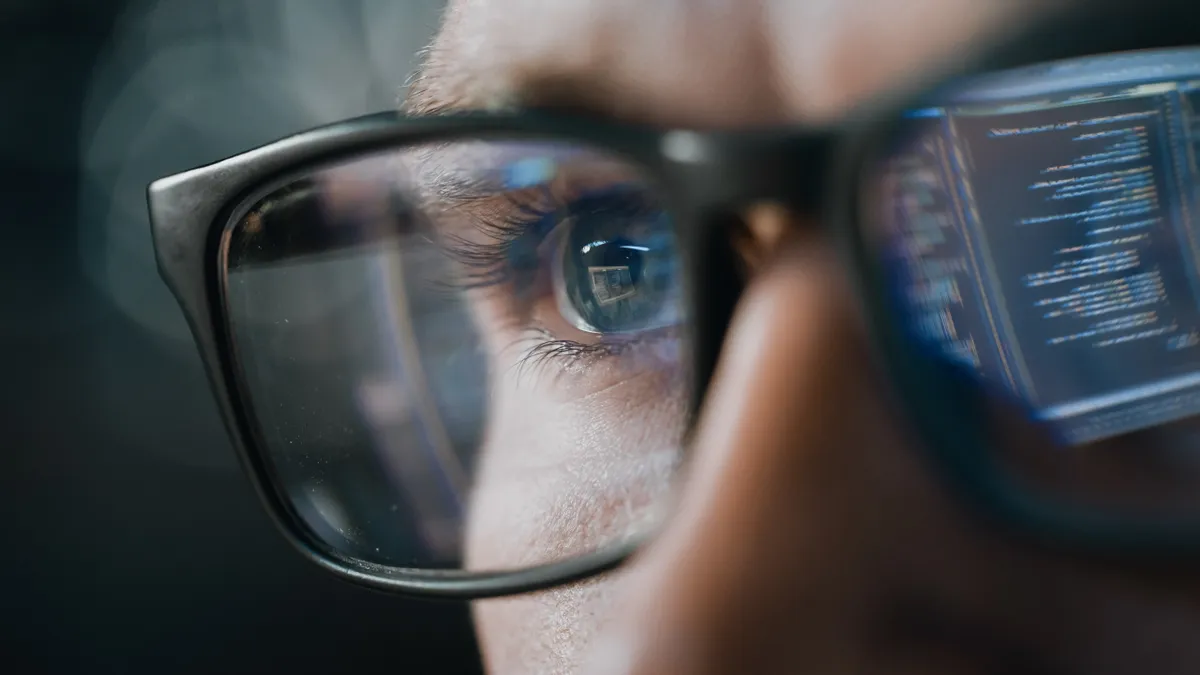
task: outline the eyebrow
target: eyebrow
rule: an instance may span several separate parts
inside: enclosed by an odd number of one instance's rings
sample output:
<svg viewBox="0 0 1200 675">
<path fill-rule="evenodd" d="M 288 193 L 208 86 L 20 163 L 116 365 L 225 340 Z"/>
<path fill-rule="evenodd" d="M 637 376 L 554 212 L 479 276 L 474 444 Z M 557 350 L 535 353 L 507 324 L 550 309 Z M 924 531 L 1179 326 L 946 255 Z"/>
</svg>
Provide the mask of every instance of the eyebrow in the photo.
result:
<svg viewBox="0 0 1200 675">
<path fill-rule="evenodd" d="M 525 73 L 515 78 L 485 78 L 477 71 L 454 69 L 452 56 L 436 44 L 423 50 L 420 63 L 409 79 L 399 110 L 410 115 L 434 115 L 471 110 L 494 112 L 516 112 L 526 108 L 589 115 L 619 116 L 611 102 L 617 99 L 610 95 L 612 89 L 603 77 L 590 77 L 586 79 L 566 73 Z"/>
<path fill-rule="evenodd" d="M 514 112 L 529 109 L 590 115 L 614 113 L 610 105 L 600 105 L 608 91 L 600 78 L 587 81 L 563 73 L 526 76 L 499 86 L 495 81 L 484 82 L 478 72 L 453 68 L 452 47 L 448 51 L 436 42 L 422 51 L 420 63 L 409 80 L 408 87 L 400 104 L 401 111 L 409 115 L 434 115 L 471 110 L 494 112 Z M 417 176 L 423 199 L 438 199 L 451 206 L 460 206 L 491 198 L 513 189 L 498 178 L 506 158 L 505 153 L 482 153 L 478 158 L 488 157 L 485 161 L 464 161 L 454 153 L 441 153 L 436 150 L 423 158 Z M 568 159 L 587 153 L 578 149 L 553 151 L 547 147 L 539 155 L 552 155 L 559 165 L 569 164 Z M 522 154 L 520 150 L 511 150 L 507 159 L 519 159 Z M 553 139 L 545 139 L 548 145 L 554 143 Z"/>
<path fill-rule="evenodd" d="M 587 149 L 556 147 L 553 140 L 548 139 L 535 153 L 525 150 L 521 141 L 490 143 L 486 141 L 467 142 L 455 149 L 455 142 L 433 148 L 417 159 L 413 177 L 423 200 L 435 199 L 447 207 L 460 207 L 516 191 L 536 188 L 571 168 L 575 159 L 587 156 Z M 526 176 L 516 183 L 508 173 L 515 165 L 527 160 L 547 161 L 553 164 L 554 172 L 542 177 Z"/>
<path fill-rule="evenodd" d="M 470 73 L 450 70 L 450 61 L 436 43 L 423 50 L 420 62 L 408 81 L 406 91 L 400 105 L 401 112 L 411 115 L 434 115 L 457 111 L 476 109 L 485 110 L 509 110 L 517 107 L 510 101 L 512 97 L 506 88 L 501 88 L 496 94 L 480 95 L 486 89 L 478 85 L 478 78 Z"/>
</svg>

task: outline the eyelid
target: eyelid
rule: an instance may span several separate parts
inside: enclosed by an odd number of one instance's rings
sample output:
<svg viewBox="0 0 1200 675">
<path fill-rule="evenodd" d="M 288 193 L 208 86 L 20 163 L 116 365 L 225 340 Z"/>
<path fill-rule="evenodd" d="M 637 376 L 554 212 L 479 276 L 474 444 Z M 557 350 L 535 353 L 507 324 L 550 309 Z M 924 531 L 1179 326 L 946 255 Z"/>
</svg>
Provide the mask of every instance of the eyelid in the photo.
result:
<svg viewBox="0 0 1200 675">
<path fill-rule="evenodd" d="M 508 192 L 451 206 L 447 211 L 464 219 L 460 224 L 439 220 L 441 231 L 467 229 L 465 239 L 475 245 L 503 245 L 526 234 L 535 234 L 542 240 L 559 222 L 550 223 L 546 220 L 558 214 L 560 221 L 569 217 L 581 204 L 594 200 L 601 202 L 604 208 L 611 209 L 618 199 L 617 209 L 628 209 L 632 216 L 659 207 L 645 199 L 647 189 L 635 183 L 622 182 L 592 189 L 581 189 L 577 186 L 548 186 Z M 529 232 L 540 225 L 541 231 Z M 516 214 L 523 211 L 524 218 Z"/>
<path fill-rule="evenodd" d="M 456 285 L 465 290 L 498 289 L 494 297 L 506 304 L 506 312 L 513 324 L 529 321 L 540 297 L 555 297 L 554 282 L 554 234 L 567 232 L 573 214 L 583 212 L 603 212 L 635 219 L 651 211 L 660 212 L 662 207 L 654 201 L 654 192 L 643 183 L 624 182 L 581 191 L 576 187 L 573 195 L 563 190 L 554 193 L 548 188 L 512 192 L 492 200 L 490 204 L 477 203 L 452 209 L 466 218 L 466 235 L 442 231 L 443 247 L 462 269 L 464 278 Z M 588 332 L 592 338 L 603 334 Z"/>
<path fill-rule="evenodd" d="M 476 157 L 473 161 L 468 154 L 464 159 L 489 167 L 478 171 L 428 171 L 425 182 L 430 192 L 450 204 L 469 204 L 499 198 L 506 194 L 531 189 L 546 189 L 555 194 L 569 194 L 587 184 L 606 185 L 637 182 L 647 184 L 647 176 L 631 160 L 605 152 L 595 151 L 581 147 L 567 151 L 558 151 L 548 148 L 541 152 L 512 152 L 507 158 L 502 153 L 496 157 Z M 511 187 L 504 178 L 509 169 L 519 164 L 543 161 L 552 162 L 554 172 L 544 181 Z"/>
</svg>

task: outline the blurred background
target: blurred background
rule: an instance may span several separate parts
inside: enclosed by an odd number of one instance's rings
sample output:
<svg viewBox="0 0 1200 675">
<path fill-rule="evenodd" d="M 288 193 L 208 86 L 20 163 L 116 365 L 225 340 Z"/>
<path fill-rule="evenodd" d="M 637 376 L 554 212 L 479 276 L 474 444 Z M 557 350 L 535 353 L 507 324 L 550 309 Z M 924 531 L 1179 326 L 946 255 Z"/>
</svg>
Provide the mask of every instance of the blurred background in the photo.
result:
<svg viewBox="0 0 1200 675">
<path fill-rule="evenodd" d="M 0 309 L 0 349 L 4 365 L 0 393 L 0 537 L 0 616 L 1 670 L 16 673 L 310 673 L 472 673 L 478 661 L 464 605 L 407 601 L 361 590 L 323 573 L 294 553 L 271 525 L 237 466 L 182 317 L 155 271 L 144 201 L 144 186 L 156 177 L 202 164 L 311 126 L 393 106 L 435 27 L 442 3 L 434 0 L 0 0 Z"/>
</svg>

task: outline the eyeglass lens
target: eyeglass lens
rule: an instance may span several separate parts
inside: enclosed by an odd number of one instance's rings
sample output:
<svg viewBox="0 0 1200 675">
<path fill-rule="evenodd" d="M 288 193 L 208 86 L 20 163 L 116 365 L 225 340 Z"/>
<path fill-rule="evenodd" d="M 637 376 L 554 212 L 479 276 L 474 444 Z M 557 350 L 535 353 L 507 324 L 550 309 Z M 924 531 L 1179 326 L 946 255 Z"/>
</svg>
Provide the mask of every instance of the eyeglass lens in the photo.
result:
<svg viewBox="0 0 1200 675">
<path fill-rule="evenodd" d="M 1200 210 L 1197 153 L 1200 142 L 1200 49 L 1110 54 L 1037 65 L 954 82 L 911 111 L 863 174 L 864 237 L 889 283 L 879 291 L 911 342 L 974 378 L 991 393 L 990 445 L 1007 477 L 1036 494 L 1080 506 L 1158 518 L 1195 519 L 1200 513 Z"/>
<path fill-rule="evenodd" d="M 349 557 L 398 567 L 485 570 L 524 568 L 588 553 L 645 533 L 668 497 L 677 466 L 689 385 L 678 258 L 672 221 L 659 189 L 635 164 L 614 154 L 576 143 L 548 140 L 469 139 L 413 145 L 306 172 L 261 195 L 232 225 L 225 251 L 226 297 L 241 381 L 278 486 L 308 530 L 331 548 Z M 627 427 L 654 430 L 635 437 L 605 432 L 615 413 Z"/>
</svg>

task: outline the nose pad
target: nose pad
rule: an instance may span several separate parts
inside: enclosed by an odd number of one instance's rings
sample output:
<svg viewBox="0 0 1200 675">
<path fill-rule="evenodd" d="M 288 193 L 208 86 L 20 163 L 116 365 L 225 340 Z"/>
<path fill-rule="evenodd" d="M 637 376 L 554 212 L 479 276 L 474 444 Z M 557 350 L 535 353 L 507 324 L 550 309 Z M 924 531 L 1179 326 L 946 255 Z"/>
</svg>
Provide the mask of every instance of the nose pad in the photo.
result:
<svg viewBox="0 0 1200 675">
<path fill-rule="evenodd" d="M 731 243 L 737 255 L 744 278 L 748 279 L 761 270 L 778 249 L 789 227 L 790 215 L 787 210 L 780 205 L 771 203 L 753 205 L 745 211 L 740 222 L 741 227 L 735 230 L 731 235 Z"/>
<path fill-rule="evenodd" d="M 764 268 L 780 249 L 784 242 L 789 230 L 796 229 L 802 219 L 783 205 L 772 202 L 764 202 L 751 205 L 742 212 L 738 227 L 733 230 L 730 237 L 730 243 L 735 252 L 744 281 L 747 281 Z"/>
</svg>

